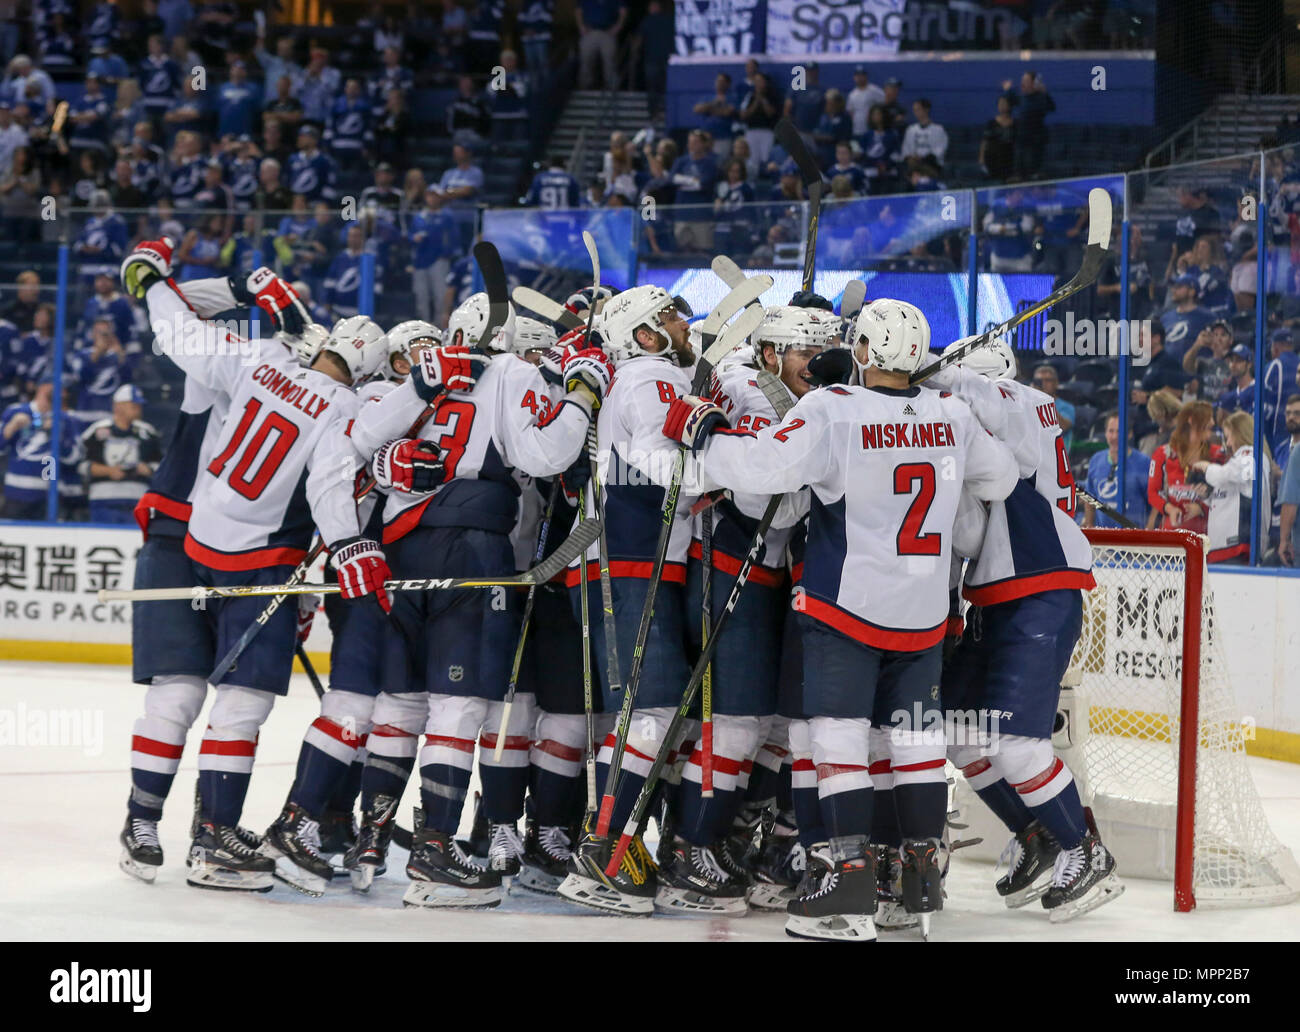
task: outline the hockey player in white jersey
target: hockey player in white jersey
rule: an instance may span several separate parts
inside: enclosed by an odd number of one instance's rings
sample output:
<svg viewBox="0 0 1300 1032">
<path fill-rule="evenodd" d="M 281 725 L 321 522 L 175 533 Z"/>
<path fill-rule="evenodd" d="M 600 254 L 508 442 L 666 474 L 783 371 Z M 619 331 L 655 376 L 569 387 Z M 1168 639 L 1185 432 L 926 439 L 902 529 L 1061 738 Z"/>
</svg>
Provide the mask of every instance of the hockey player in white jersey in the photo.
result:
<svg viewBox="0 0 1300 1032">
<path fill-rule="evenodd" d="M 962 488 L 988 500 L 1005 497 L 1017 483 L 1016 463 L 1007 448 L 983 431 L 964 403 L 950 395 L 908 387 L 908 377 L 928 356 L 929 328 L 922 314 L 908 303 L 877 299 L 860 312 L 853 331 L 865 363 L 862 386 L 834 386 L 805 394 L 780 424 L 754 433 L 728 429 L 719 407 L 696 397 L 673 403 L 664 431 L 696 450 L 704 476 L 732 489 L 777 493 L 812 487 L 811 512 L 798 615 L 803 629 L 804 687 L 821 808 L 829 834 L 834 865 L 817 890 L 789 902 L 787 932 L 796 936 L 847 941 L 871 941 L 876 900 L 875 869 L 868 843 L 872 820 L 872 784 L 868 771 L 870 720 L 882 694 L 901 717 L 890 730 L 895 769 L 909 773 L 894 788 L 904 838 L 904 891 L 911 908 L 922 912 L 941 908 L 937 854 L 947 803 L 943 734 L 916 728 L 911 715 L 939 708 L 940 649 L 948 614 L 948 584 L 952 529 Z"/>
<path fill-rule="evenodd" d="M 626 678 L 663 521 L 662 506 L 681 448 L 662 433 L 663 420 L 672 401 L 690 392 L 689 327 L 666 290 L 652 286 L 637 286 L 614 296 L 605 304 L 598 321 L 605 347 L 617 362 L 616 383 L 598 418 L 599 459 L 598 467 L 609 559 L 618 655 Z M 625 825 L 689 676 L 683 594 L 690 533 L 689 509 L 699 492 L 692 480 L 683 481 L 644 652 L 643 667 L 609 823 L 613 829 Z M 658 887 L 653 861 L 638 834 L 613 880 L 603 874 L 611 854 L 611 842 L 588 828 L 569 867 L 559 895 L 583 905 L 616 913 L 652 913 Z M 706 845 L 697 856 L 710 875 L 700 883 L 693 903 L 699 908 L 744 908 L 744 887 L 721 872 Z M 603 711 L 616 714 L 624 699 L 609 689 L 604 621 L 598 617 L 590 621 L 592 653 L 600 674 Z M 597 549 L 586 555 L 590 613 L 602 613 Z M 596 757 L 598 786 L 604 786 L 617 740 L 612 732 L 606 735 Z M 579 569 L 571 567 L 566 576 L 575 612 L 579 611 Z M 587 491 L 587 516 L 596 513 L 596 499 Z"/>
<path fill-rule="evenodd" d="M 129 292 L 146 300 L 157 344 L 187 375 L 232 399 L 209 462 L 200 470 L 184 548 L 196 565 L 199 585 L 281 584 L 305 555 L 313 524 L 320 527 L 346 599 L 375 594 L 381 605 L 389 603 L 381 586 L 388 573 L 377 545 L 360 537 L 350 478 L 341 476 L 337 440 L 356 409 L 350 383 L 372 373 L 384 356 L 382 336 L 331 340 L 310 369 L 301 369 L 296 356 L 277 342 L 262 346 L 198 318 L 170 279 L 171 242 L 155 241 L 140 245 L 124 259 L 122 275 Z M 292 607 L 281 607 L 221 680 L 200 753 L 200 812 L 186 880 L 197 886 L 264 891 L 270 887 L 274 860 L 251 854 L 235 833 L 253 764 L 257 734 L 276 696 L 288 690 L 297 620 Z M 206 662 L 225 653 L 263 608 L 263 600 L 244 597 L 207 603 L 206 637 L 192 645 Z M 251 273 L 245 289 L 255 294 L 267 291 L 287 306 L 296 301 L 291 288 L 266 268 Z"/>
<path fill-rule="evenodd" d="M 1014 837 L 1008 848 L 1009 872 L 996 885 L 1010 907 L 1020 907 L 1040 898 L 1054 921 L 1069 919 L 1117 897 L 1124 890 L 1115 873 L 1115 861 L 1089 825 L 1069 768 L 1053 751 L 1051 740 L 1060 687 L 1082 627 L 1082 591 L 1094 588 L 1091 547 L 1074 520 L 1075 486 L 1053 398 L 1015 380 L 1016 359 L 1008 343 L 999 338 L 939 372 L 930 382 L 965 398 L 986 430 L 1009 446 L 1016 457 L 1020 479 L 1010 496 L 989 506 L 980 554 L 968 564 L 962 593 L 970 603 L 965 631 L 944 671 L 943 696 L 950 713 L 950 758 Z M 955 715 L 973 712 L 997 715 L 987 741 Z"/>
<path fill-rule="evenodd" d="M 534 476 L 551 476 L 568 468 L 582 448 L 591 415 L 608 387 L 610 370 L 602 355 L 582 353 L 570 356 L 564 371 L 568 391 L 558 406 L 552 406 L 537 368 L 504 351 L 512 332 L 513 315 L 490 337 L 488 296 L 477 293 L 453 313 L 443 338 L 447 346 L 424 352 L 408 380 L 376 404 L 364 405 L 350 438 L 390 494 L 384 511 L 384 540 L 399 577 L 496 575 L 515 567 L 509 536 L 518 515 L 516 468 Z M 420 754 L 422 810 L 417 812 L 414 849 L 406 870 L 412 881 L 404 901 L 415 906 L 477 908 L 497 906 L 502 899 L 501 872 L 478 867 L 454 840 L 470 778 L 476 742 L 482 747 L 483 810 L 490 821 L 515 823 L 522 814 L 509 809 L 516 798 L 521 810 L 532 734 L 507 734 L 501 764 L 492 759 L 517 631 L 516 600 L 503 591 L 482 591 L 407 593 L 397 599 L 384 644 L 383 670 L 386 690 L 399 694 L 426 692 L 425 744 Z M 441 480 L 430 490 L 419 491 L 399 472 L 423 442 L 435 444 Z M 431 403 L 435 411 L 415 440 L 403 437 L 416 417 Z M 518 706 L 512 720 L 532 729 Z"/>
<path fill-rule="evenodd" d="M 743 859 L 764 809 L 775 804 L 783 773 L 789 778 L 789 715 L 776 716 L 787 593 L 786 549 L 792 530 L 808 512 L 808 491 L 788 495 L 779 509 L 720 642 L 712 668 L 713 718 L 713 797 L 702 797 L 702 740 L 687 757 L 683 770 L 676 838 L 668 852 L 661 848 L 661 883 L 692 856 L 688 847 L 710 845 L 724 870 L 740 881 L 754 880 Z M 780 422 L 785 411 L 812 388 L 804 374 L 809 361 L 834 342 L 840 323 L 831 311 L 788 305 L 769 308 L 754 335 L 753 356 L 759 367 L 736 365 L 719 373 L 717 389 L 710 395 L 735 428 L 756 432 Z M 713 507 L 711 605 L 715 614 L 723 608 L 769 498 L 736 490 Z M 698 519 L 687 571 L 687 613 L 702 612 L 703 546 Z M 777 902 L 775 888 L 750 894 L 750 903 L 783 910 L 785 901 Z M 702 621 L 693 617 L 687 624 L 688 638 L 696 650 L 702 645 Z M 794 818 L 787 812 L 782 826 L 788 845 L 793 843 Z M 785 860 L 781 857 L 767 857 L 766 876 Z"/>
</svg>

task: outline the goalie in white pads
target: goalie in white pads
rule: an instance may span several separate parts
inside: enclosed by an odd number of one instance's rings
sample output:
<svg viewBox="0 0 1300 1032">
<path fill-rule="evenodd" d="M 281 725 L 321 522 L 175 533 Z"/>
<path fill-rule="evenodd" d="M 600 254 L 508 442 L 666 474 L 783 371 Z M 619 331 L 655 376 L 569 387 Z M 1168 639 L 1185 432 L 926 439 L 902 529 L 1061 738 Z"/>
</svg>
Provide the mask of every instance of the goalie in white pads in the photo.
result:
<svg viewBox="0 0 1300 1032">
<path fill-rule="evenodd" d="M 908 387 L 908 377 L 928 356 L 929 326 L 915 306 L 881 299 L 861 310 L 853 331 L 865 366 L 862 386 L 834 386 L 805 394 L 779 425 L 754 433 L 727 429 L 719 407 L 696 397 L 675 402 L 664 430 L 697 451 L 705 477 L 731 488 L 781 494 L 809 484 L 812 498 L 799 616 L 803 634 L 804 688 L 821 808 L 830 838 L 833 867 L 816 890 L 789 902 L 787 931 L 795 936 L 847 941 L 874 940 L 875 866 L 867 843 L 872 823 L 872 782 L 868 771 L 871 717 L 881 695 L 906 716 L 937 708 L 941 642 L 947 621 L 952 528 L 962 487 L 988 500 L 1006 497 L 1018 479 L 1009 449 L 984 432 L 963 402 L 951 396 Z M 937 854 L 947 803 L 942 735 L 910 727 L 902 720 L 891 731 L 894 769 L 913 773 L 905 784 L 896 775 L 894 793 L 904 835 L 904 895 L 922 912 L 941 908 Z"/>
<path fill-rule="evenodd" d="M 1123 892 L 1113 859 L 1089 824 L 1070 770 L 1053 751 L 1051 739 L 1061 684 L 1082 627 L 1082 591 L 1095 587 L 1090 544 L 1074 521 L 1075 486 L 1052 397 L 1015 380 L 1016 359 L 1007 341 L 998 338 L 937 373 L 930 381 L 965 398 L 986 430 L 1012 448 L 1020 477 L 1010 496 L 989 506 L 980 554 L 968 564 L 962 593 L 970 603 L 964 634 L 945 669 L 942 695 L 949 710 L 950 757 L 976 792 L 1015 836 L 1008 847 L 1010 870 L 996 885 L 1010 908 L 1040 899 L 1056 922 L 1101 906 Z M 986 712 L 996 723 L 987 742 L 960 715 Z"/>
</svg>

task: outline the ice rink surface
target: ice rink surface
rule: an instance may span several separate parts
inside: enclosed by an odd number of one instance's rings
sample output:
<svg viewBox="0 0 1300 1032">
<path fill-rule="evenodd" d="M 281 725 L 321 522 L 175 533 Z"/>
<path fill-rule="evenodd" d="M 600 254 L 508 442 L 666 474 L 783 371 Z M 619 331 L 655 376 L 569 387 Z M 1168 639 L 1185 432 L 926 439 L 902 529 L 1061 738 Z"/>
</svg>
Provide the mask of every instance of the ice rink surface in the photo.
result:
<svg viewBox="0 0 1300 1032">
<path fill-rule="evenodd" d="M 160 830 L 167 861 L 154 885 L 145 885 L 121 873 L 116 862 L 129 785 L 128 756 L 132 723 L 139 714 L 143 694 L 124 667 L 5 662 L 0 668 L 0 879 L 0 937 L 9 940 L 586 940 L 658 940 L 785 941 L 782 915 L 753 913 L 735 920 L 666 916 L 636 920 L 591 916 L 558 900 L 518 891 L 493 912 L 432 912 L 402 908 L 404 852 L 393 847 L 388 874 L 366 897 L 351 892 L 345 880 L 337 880 L 321 899 L 310 899 L 279 883 L 271 893 L 245 896 L 192 889 L 184 881 L 198 737 L 207 712 L 193 730 Z M 992 888 L 993 868 L 956 855 L 947 883 L 947 907 L 934 921 L 932 939 L 954 941 L 1300 940 L 1300 903 L 1274 908 L 1173 913 L 1171 883 L 1130 880 L 1121 899 L 1074 922 L 1053 926 L 1040 908 L 1007 911 Z M 260 831 L 276 816 L 290 784 L 301 736 L 319 709 L 306 678 L 296 675 L 289 697 L 279 701 L 262 731 L 257 762 L 242 823 Z M 1300 857 L 1300 766 L 1251 758 L 1251 769 L 1272 827 L 1285 844 Z M 920 942 L 916 932 L 880 933 L 883 941 Z M 408 791 L 399 819 L 408 826 L 415 793 Z"/>
</svg>

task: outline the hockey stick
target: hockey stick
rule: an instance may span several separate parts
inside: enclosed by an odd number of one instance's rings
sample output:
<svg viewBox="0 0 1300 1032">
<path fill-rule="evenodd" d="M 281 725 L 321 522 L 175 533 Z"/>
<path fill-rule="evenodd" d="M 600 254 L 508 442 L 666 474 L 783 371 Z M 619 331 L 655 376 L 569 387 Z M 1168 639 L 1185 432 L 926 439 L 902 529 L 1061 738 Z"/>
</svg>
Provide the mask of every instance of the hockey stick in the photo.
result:
<svg viewBox="0 0 1300 1032">
<path fill-rule="evenodd" d="M 300 642 L 295 645 L 295 653 L 301 664 L 318 699 L 323 697 L 325 691 L 321 681 L 305 649 L 304 644 Z"/>
<path fill-rule="evenodd" d="M 847 342 L 851 332 L 853 323 L 865 300 L 866 290 L 866 285 L 863 281 L 854 279 L 847 284 L 841 296 L 840 314 L 841 320 L 841 341 Z"/>
<path fill-rule="evenodd" d="M 1088 491 L 1079 487 L 1075 484 L 1075 491 L 1088 501 L 1100 512 L 1120 525 L 1123 529 L 1143 529 L 1139 524 L 1110 507 Z"/>
<path fill-rule="evenodd" d="M 808 191 L 810 206 L 809 224 L 806 238 L 803 279 L 803 289 L 810 292 L 813 288 L 817 238 L 821 203 L 825 182 L 817 162 L 808 149 L 794 124 L 787 118 L 782 117 L 774 127 L 775 138 L 795 162 L 798 167 L 803 182 Z"/>
<path fill-rule="evenodd" d="M 603 507 L 598 469 L 599 454 L 596 415 L 594 411 L 588 427 L 586 448 L 590 467 L 590 487 L 594 513 L 602 526 L 598 541 L 599 578 L 603 611 L 603 622 L 607 661 L 606 679 L 611 694 L 622 691 L 621 666 L 618 653 L 607 536 L 604 530 Z M 595 240 L 591 233 L 584 230 L 583 237 L 593 267 L 593 288 L 592 303 L 589 309 L 584 340 L 584 348 L 591 346 L 591 336 L 598 305 L 596 298 L 600 285 L 600 260 Z"/>
<path fill-rule="evenodd" d="M 499 763 L 502 757 L 511 712 L 521 670 L 527 636 L 535 603 L 535 598 L 538 586 L 533 584 L 529 589 L 522 618 L 520 633 L 514 656 L 494 752 L 494 760 Z M 553 486 L 542 518 L 535 555 L 535 563 L 539 563 L 544 557 L 546 544 L 557 496 L 562 489 L 557 481 Z"/>
<path fill-rule="evenodd" d="M 515 303 L 571 330 L 584 326 L 581 318 L 559 303 L 536 290 L 525 286 L 517 286 L 511 295 Z M 584 238 L 590 234 L 584 232 Z"/>
<path fill-rule="evenodd" d="M 544 583 L 562 571 L 594 542 L 600 533 L 600 521 L 591 518 L 580 528 L 576 528 L 550 556 L 523 573 L 497 576 L 452 578 L 393 579 L 385 582 L 384 587 L 387 592 L 406 591 L 452 590 L 506 587 L 527 587 Z M 338 594 L 343 590 L 337 583 L 316 584 L 242 585 L 223 587 L 202 586 L 150 589 L 101 589 L 97 594 L 98 601 L 154 601 L 197 600 L 213 598 L 263 597 L 275 595 Z"/>
<path fill-rule="evenodd" d="M 661 527 L 651 574 L 635 640 L 627 688 L 618 719 L 616 744 L 611 759 L 599 812 L 596 835 L 603 837 L 608 834 L 617 782 L 630 729 L 631 715 L 644 661 L 645 646 L 653 616 L 655 599 L 662 575 L 677 508 L 685 461 L 685 449 L 677 450 L 674 468 L 661 511 Z M 718 330 L 725 318 L 718 313 L 729 310 L 734 313 L 746 304 L 756 285 L 766 289 L 759 281 L 771 279 L 765 276 L 747 280 L 744 286 L 730 292 L 705 320 L 702 329 L 703 355 L 697 360 L 691 390 L 696 395 L 703 389 L 716 365 L 757 328 L 763 317 L 763 309 L 758 307 L 747 310 L 719 335 Z"/>
<path fill-rule="evenodd" d="M 589 828 L 597 807 L 597 801 L 594 729 L 594 689 L 590 638 L 589 579 L 585 550 L 579 560 L 580 619 L 582 633 L 583 665 L 583 693 L 587 743 L 585 763 L 586 800 L 584 828 Z M 586 524 L 584 497 L 580 497 L 578 507 L 578 529 Z"/>
<path fill-rule="evenodd" d="M 1112 204 L 1109 194 L 1102 188 L 1093 188 L 1089 194 L 1089 232 L 1084 255 L 1080 268 L 1073 278 L 1036 304 L 1016 314 L 955 350 L 951 349 L 935 362 L 911 375 L 909 381 L 913 385 L 922 382 L 949 365 L 959 361 L 972 351 L 985 345 L 1058 303 L 1091 286 L 1097 278 L 1109 254 L 1108 248 L 1112 223 Z"/>
</svg>

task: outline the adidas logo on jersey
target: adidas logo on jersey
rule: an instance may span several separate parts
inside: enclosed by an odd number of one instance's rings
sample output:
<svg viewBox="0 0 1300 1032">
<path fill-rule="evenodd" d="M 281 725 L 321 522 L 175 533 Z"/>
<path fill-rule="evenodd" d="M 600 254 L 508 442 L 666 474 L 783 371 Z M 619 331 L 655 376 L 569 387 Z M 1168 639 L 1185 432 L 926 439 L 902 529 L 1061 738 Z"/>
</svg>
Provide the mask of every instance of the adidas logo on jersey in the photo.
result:
<svg viewBox="0 0 1300 1032">
<path fill-rule="evenodd" d="M 906 404 L 903 413 L 904 415 L 915 416 L 916 412 L 915 411 L 910 404 Z"/>
</svg>

